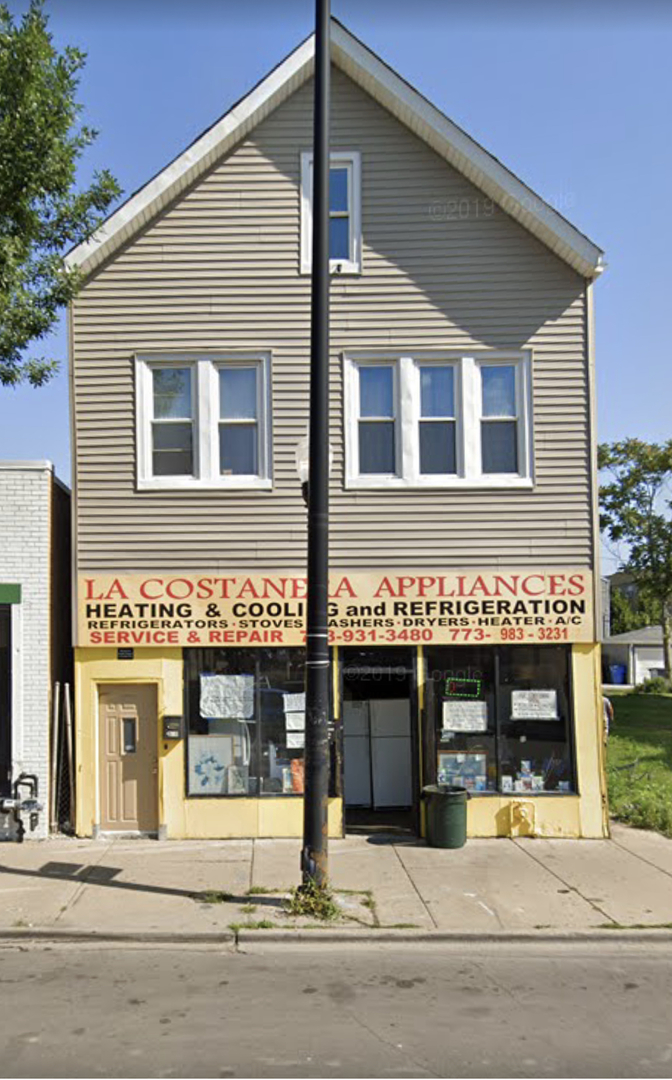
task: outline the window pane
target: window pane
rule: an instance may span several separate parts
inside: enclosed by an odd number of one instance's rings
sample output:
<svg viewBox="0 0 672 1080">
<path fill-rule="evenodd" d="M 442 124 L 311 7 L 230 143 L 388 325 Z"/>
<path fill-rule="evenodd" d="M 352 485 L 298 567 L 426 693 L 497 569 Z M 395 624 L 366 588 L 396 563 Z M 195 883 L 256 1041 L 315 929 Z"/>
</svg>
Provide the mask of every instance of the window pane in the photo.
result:
<svg viewBox="0 0 672 1080">
<path fill-rule="evenodd" d="M 166 476 L 193 475 L 192 427 L 191 423 L 153 423 L 152 428 L 153 445 L 152 466 L 153 476 Z"/>
<path fill-rule="evenodd" d="M 496 421 L 494 422 L 482 422 L 482 473 L 518 473 L 517 430 L 517 421 Z"/>
<path fill-rule="evenodd" d="M 220 470 L 223 475 L 258 475 L 257 435 L 257 424 L 220 424 Z"/>
<path fill-rule="evenodd" d="M 331 167 L 330 172 L 330 183 L 329 206 L 331 211 L 342 212 L 348 212 L 348 170 L 344 167 Z"/>
<path fill-rule="evenodd" d="M 189 730 L 188 745 L 188 795 L 299 795 L 303 793 L 303 760 L 305 735 L 304 654 L 303 649 L 192 649 L 184 650 Z M 216 693 L 203 693 L 208 682 Z M 236 709 L 236 696 L 241 700 Z"/>
<path fill-rule="evenodd" d="M 136 734 L 136 719 L 132 718 L 123 718 L 122 726 L 123 736 L 123 754 L 135 753 L 137 751 Z"/>
<path fill-rule="evenodd" d="M 489 417 L 502 416 L 515 417 L 517 413 L 515 399 L 515 367 L 507 365 L 497 365 L 495 366 L 481 366 L 483 398 L 483 417 Z"/>
<path fill-rule="evenodd" d="M 565 647 L 520 645 L 500 648 L 500 679 L 499 698 L 501 790 L 506 792 L 575 791 L 575 786 L 568 733 L 571 721 L 569 698 L 569 649 Z M 548 705 L 544 718 L 540 719 L 534 706 L 526 717 L 526 691 L 543 691 Z"/>
<path fill-rule="evenodd" d="M 395 474 L 394 421 L 389 422 L 359 422 L 359 468 L 360 474 Z"/>
<path fill-rule="evenodd" d="M 360 417 L 394 417 L 393 396 L 393 366 L 376 366 L 360 366 L 359 371 L 360 401 Z"/>
<path fill-rule="evenodd" d="M 225 419 L 257 419 L 257 367 L 226 367 L 219 370 L 220 401 L 220 418 Z"/>
<path fill-rule="evenodd" d="M 452 367 L 431 365 L 420 367 L 421 413 L 422 417 L 454 417 L 454 383 Z"/>
<path fill-rule="evenodd" d="M 350 257 L 350 246 L 349 235 L 350 221 L 349 217 L 331 217 L 329 223 L 329 229 L 330 237 L 329 241 L 330 249 L 330 259 L 335 260 L 348 260 Z"/>
<path fill-rule="evenodd" d="M 455 426 L 454 422 L 430 422 L 420 424 L 420 474 L 456 474 Z"/>
<path fill-rule="evenodd" d="M 191 368 L 154 368 L 152 371 L 153 381 L 154 419 L 173 418 L 191 418 Z"/>
<path fill-rule="evenodd" d="M 475 793 L 497 790 L 495 659 L 494 648 L 463 646 L 458 647 L 436 647 L 427 650 L 426 708 L 436 752 L 434 760 L 427 763 L 432 782 L 458 784 Z"/>
</svg>

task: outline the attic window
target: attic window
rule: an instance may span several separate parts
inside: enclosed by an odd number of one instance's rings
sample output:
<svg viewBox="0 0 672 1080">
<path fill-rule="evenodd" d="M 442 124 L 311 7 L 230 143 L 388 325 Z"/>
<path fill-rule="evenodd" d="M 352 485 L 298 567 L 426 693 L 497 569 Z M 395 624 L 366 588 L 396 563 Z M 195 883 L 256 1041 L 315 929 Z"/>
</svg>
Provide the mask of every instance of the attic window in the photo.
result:
<svg viewBox="0 0 672 1080">
<path fill-rule="evenodd" d="M 361 273 L 361 182 L 360 153 L 353 151 L 349 152 L 339 151 L 330 155 L 329 210 L 330 265 L 333 275 Z M 312 266 L 312 216 L 313 154 L 305 151 L 301 156 L 301 274 L 310 274 Z"/>
</svg>

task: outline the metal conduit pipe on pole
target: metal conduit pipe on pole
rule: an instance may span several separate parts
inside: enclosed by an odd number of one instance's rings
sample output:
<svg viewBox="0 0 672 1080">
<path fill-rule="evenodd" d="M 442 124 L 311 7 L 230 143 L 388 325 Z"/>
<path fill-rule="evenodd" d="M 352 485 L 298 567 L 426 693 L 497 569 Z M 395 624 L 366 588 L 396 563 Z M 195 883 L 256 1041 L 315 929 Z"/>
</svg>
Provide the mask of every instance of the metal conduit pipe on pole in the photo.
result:
<svg viewBox="0 0 672 1080">
<path fill-rule="evenodd" d="M 302 883 L 324 887 L 328 879 L 328 852 L 329 722 L 328 571 L 329 447 L 329 157 L 330 15 L 330 0 L 316 0 L 314 107 L 312 276 L 311 284 L 310 417 L 310 463 L 308 495 L 308 582 L 306 648 L 306 712 L 303 846 L 301 856 Z"/>
</svg>

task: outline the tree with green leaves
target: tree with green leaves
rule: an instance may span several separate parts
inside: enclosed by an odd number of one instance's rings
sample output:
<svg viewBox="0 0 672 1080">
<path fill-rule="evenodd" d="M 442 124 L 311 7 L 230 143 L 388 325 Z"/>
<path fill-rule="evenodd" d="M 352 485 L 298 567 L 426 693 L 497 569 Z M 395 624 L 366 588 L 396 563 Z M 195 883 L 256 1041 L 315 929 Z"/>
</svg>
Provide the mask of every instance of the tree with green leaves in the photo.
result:
<svg viewBox="0 0 672 1080">
<path fill-rule="evenodd" d="M 610 634 L 616 635 L 633 631 L 648 626 L 659 624 L 659 607 L 655 599 L 649 597 L 644 589 L 637 589 L 635 596 L 631 596 L 618 586 L 614 586 L 612 581 L 610 600 Z"/>
<path fill-rule="evenodd" d="M 670 679 L 672 667 L 672 439 L 661 445 L 630 438 L 623 441 L 600 445 L 598 452 L 598 467 L 609 474 L 609 481 L 600 486 L 601 527 L 612 542 L 625 546 L 620 568 L 630 573 L 633 581 L 646 597 L 655 604 L 663 634 L 665 674 Z"/>
<path fill-rule="evenodd" d="M 76 293 L 80 280 L 76 270 L 66 268 L 63 256 L 71 247 L 88 239 L 100 224 L 113 200 L 121 193 L 116 181 L 107 170 L 95 173 L 92 182 L 84 191 L 76 188 L 76 166 L 84 150 L 95 140 L 97 132 L 78 121 L 82 107 L 74 100 L 86 54 L 68 45 L 59 53 L 52 43 L 42 0 L 31 0 L 30 9 L 17 24 L 5 5 L 0 5 L 0 385 L 13 385 L 25 380 L 38 387 L 53 375 L 58 365 L 52 357 L 26 355 L 34 344 L 43 340 L 53 327 L 61 310 Z"/>
</svg>

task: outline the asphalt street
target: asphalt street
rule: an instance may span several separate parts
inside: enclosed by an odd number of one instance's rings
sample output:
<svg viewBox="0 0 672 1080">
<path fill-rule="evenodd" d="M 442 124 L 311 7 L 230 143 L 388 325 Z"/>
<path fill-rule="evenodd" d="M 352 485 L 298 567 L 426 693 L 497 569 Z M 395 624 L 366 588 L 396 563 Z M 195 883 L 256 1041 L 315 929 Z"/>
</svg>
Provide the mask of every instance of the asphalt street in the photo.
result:
<svg viewBox="0 0 672 1080">
<path fill-rule="evenodd" d="M 0 1075 L 8 1077 L 557 1077 L 669 1077 L 672 1073 L 672 944 L 516 943 L 409 945 L 264 945 L 262 938 L 243 952 L 226 947 L 0 946 L 0 987 L 4 999 L 0 1022 Z"/>
</svg>

